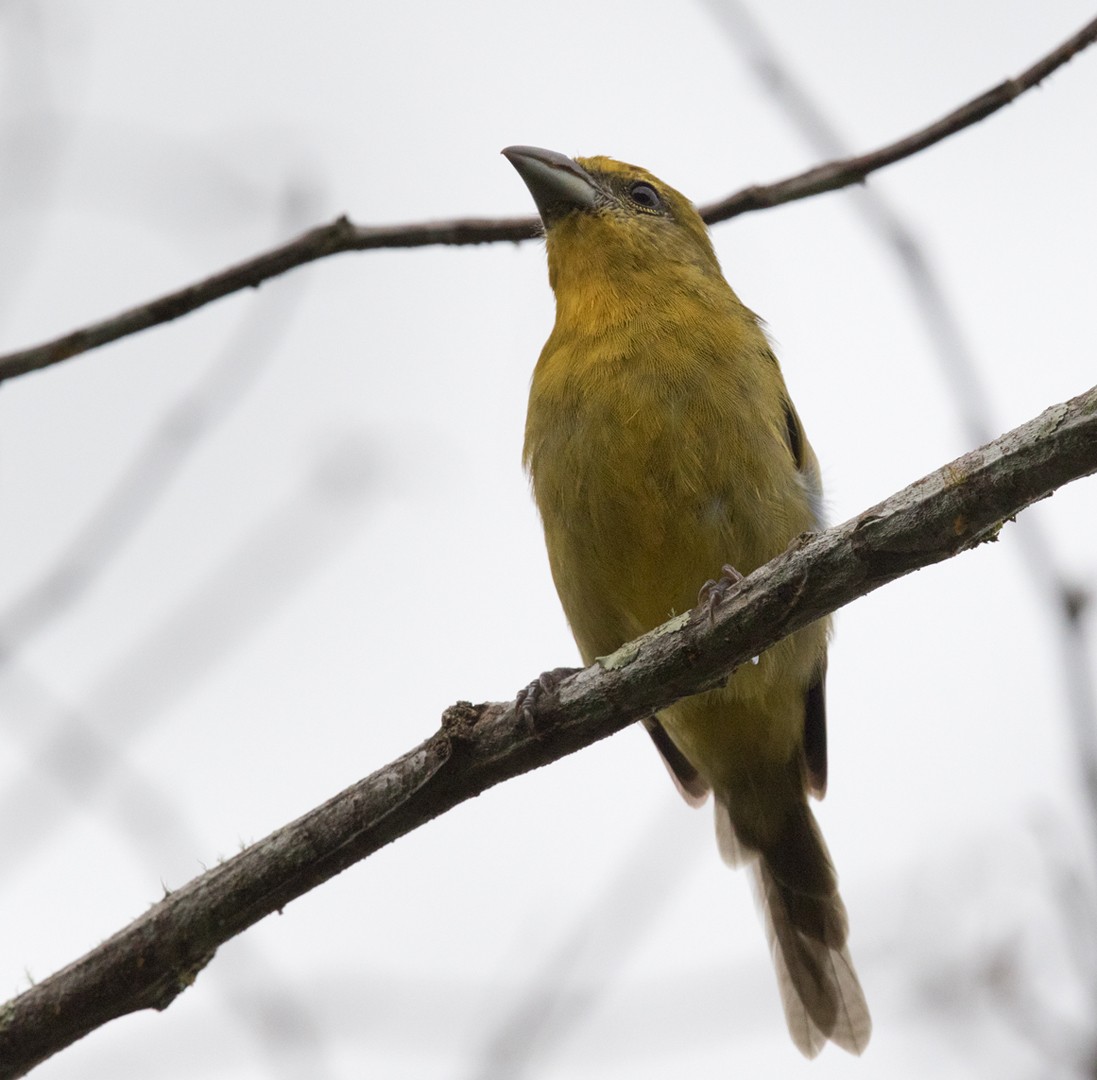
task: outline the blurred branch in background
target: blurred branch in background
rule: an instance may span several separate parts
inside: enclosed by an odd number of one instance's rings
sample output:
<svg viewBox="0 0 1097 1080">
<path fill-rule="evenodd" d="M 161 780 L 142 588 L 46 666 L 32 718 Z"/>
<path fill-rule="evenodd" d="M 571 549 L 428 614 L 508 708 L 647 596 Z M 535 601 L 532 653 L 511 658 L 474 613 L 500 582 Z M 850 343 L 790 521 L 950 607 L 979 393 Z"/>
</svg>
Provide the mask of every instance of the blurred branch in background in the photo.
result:
<svg viewBox="0 0 1097 1080">
<path fill-rule="evenodd" d="M 161 865 L 165 849 L 185 856 L 201 850 L 203 845 L 190 830 L 185 819 L 163 792 L 132 767 L 121 744 L 57 698 L 35 675 L 16 664 L 9 665 L 0 678 L 0 698 L 9 714 L 21 716 L 27 724 L 72 740 L 61 768 L 52 775 L 64 799 L 87 805 L 98 788 L 104 789 L 96 802 L 111 818 L 116 834 L 126 838 L 144 867 Z M 326 1062 L 328 1049 L 323 1020 L 292 983 L 271 965 L 268 955 L 245 938 L 238 943 L 233 963 L 217 966 L 211 988 L 225 1002 L 235 1029 L 250 1037 L 271 1076 L 293 1080 L 305 1076 L 319 1080 L 335 1075 Z M 40 794 L 27 790 L 7 799 L 2 819 L 7 825 L 0 834 L 0 859 L 7 873 L 15 873 L 23 859 L 39 852 L 46 835 L 59 816 L 44 808 Z M 192 644 L 184 639 L 177 644 L 184 650 Z"/>
<path fill-rule="evenodd" d="M 588 1017 L 616 980 L 624 963 L 650 934 L 654 923 L 680 888 L 699 851 L 710 849 L 711 838 L 694 829 L 695 843 L 681 843 L 678 827 L 661 805 L 659 812 L 643 824 L 634 850 L 541 971 L 532 974 L 489 1031 L 469 1074 L 472 1080 L 518 1080 L 534 1071 L 536 1062 L 558 1050 L 567 1032 Z M 511 970 L 521 972 L 529 965 L 517 955 Z M 498 1013 L 499 995 L 493 995 L 491 1013 Z"/>
<path fill-rule="evenodd" d="M 371 462 L 359 446 L 341 445 L 325 453 L 298 490 L 255 525 L 247 536 L 160 625 L 142 633 L 134 651 L 101 677 L 82 708 L 65 710 L 42 732 L 36 717 L 19 707 L 10 708 L 10 718 L 20 718 L 23 739 L 34 746 L 23 781 L 12 783 L 0 801 L 0 851 L 6 868 L 33 852 L 58 821 L 58 813 L 41 806 L 33 816 L 24 812 L 44 774 L 54 779 L 67 800 L 88 800 L 120 767 L 126 747 L 153 719 L 226 658 L 355 532 L 373 481 Z M 0 671 L 0 701 L 20 682 Z"/>
<path fill-rule="evenodd" d="M 201 446 L 238 407 L 270 361 L 304 295 L 305 279 L 285 282 L 249 309 L 205 374 L 152 431 L 116 484 L 52 567 L 39 581 L 32 583 L 0 616 L 0 702 L 6 706 L 4 731 L 10 736 L 21 729 L 33 767 L 22 782 L 15 781 L 0 800 L 0 858 L 10 873 L 24 859 L 36 853 L 65 816 L 86 805 L 108 781 L 119 835 L 127 836 L 145 859 L 151 851 L 160 862 L 165 845 L 179 854 L 197 851 L 201 845 L 186 836 L 186 823 L 170 804 L 127 764 L 124 738 L 99 715 L 89 717 L 57 700 L 38 678 L 14 663 L 21 648 L 78 604 L 95 582 L 123 555 L 127 543 L 170 491 L 171 482 Z M 242 1026 L 267 1053 L 273 1075 L 294 1076 L 293 1062 L 304 1056 L 324 1076 L 322 1045 L 316 1034 L 316 1023 L 293 996 L 278 992 L 278 979 L 270 973 L 265 1001 L 253 1001 L 231 984 L 223 987 Z M 146 656 L 121 664 L 117 677 L 121 685 L 157 674 L 196 648 L 198 642 L 183 632 L 167 641 L 159 662 Z M 297 227 L 311 215 L 316 193 L 293 185 L 283 192 L 280 229 Z M 198 622 L 200 640 L 211 640 L 210 627 L 224 623 L 224 608 L 220 606 Z M 278 1024 L 276 1035 L 258 1020 L 268 1006 L 294 1022 Z M 294 582 L 277 579 L 264 585 L 267 601 L 279 599 Z M 50 776 L 64 802 L 42 803 L 42 777 Z M 139 714 L 144 728 L 164 709 L 155 705 Z M 166 683 L 182 693 L 181 682 L 168 676 Z M 261 969 L 264 961 L 255 955 L 248 962 Z M 278 533 L 262 542 L 278 542 Z"/>
<path fill-rule="evenodd" d="M 0 381 L 46 367 L 134 333 L 176 319 L 208 303 L 321 258 L 347 251 L 444 245 L 465 245 L 530 239 L 541 234 L 536 218 L 464 219 L 391 226 L 356 226 L 343 216 L 332 223 L 312 229 L 296 239 L 189 286 L 37 346 L 0 355 Z M 861 183 L 868 174 L 912 155 L 989 116 L 1040 82 L 1097 39 L 1097 18 L 1016 77 L 1003 82 L 920 131 L 870 153 L 825 164 L 771 185 L 754 185 L 702 209 L 703 217 L 711 224 L 745 213 Z"/>
<path fill-rule="evenodd" d="M 0 246 L 0 311 L 12 307 L 41 249 L 41 243 L 55 200 L 58 174 L 76 125 L 72 119 L 62 115 L 56 108 L 55 93 L 48 76 L 47 51 L 56 46 L 43 27 L 44 13 L 33 3 L 8 3 L 0 5 L 0 46 L 3 50 L 0 66 L 0 108 L 15 106 L 12 117 L 0 114 Z"/>
<path fill-rule="evenodd" d="M 451 706 L 438 732 L 393 763 L 174 892 L 105 943 L 0 1008 L 0 1080 L 17 1076 L 111 1019 L 146 1008 L 164 1009 L 194 980 L 224 942 L 381 847 L 497 783 L 563 757 L 679 699 L 723 682 L 733 670 L 788 634 L 896 578 L 992 540 L 1010 517 L 1065 483 L 1097 471 L 1097 392 L 1097 388 L 1055 407 L 985 447 L 969 453 L 840 526 L 808 537 L 743 580 L 716 608 L 682 615 L 559 684 L 557 691 L 540 702 L 531 722 L 511 703 Z"/>
<path fill-rule="evenodd" d="M 97 580 L 124 554 L 126 545 L 169 493 L 173 479 L 246 398 L 270 362 L 302 300 L 308 279 L 285 281 L 249 309 L 200 380 L 153 429 L 115 485 L 47 574 L 28 588 L 0 616 L 0 700 L 4 705 L 6 735 L 22 734 L 31 764 L 25 777 L 5 790 L 0 804 L 0 856 L 8 872 L 37 852 L 70 813 L 95 802 L 112 812 L 119 835 L 127 837 L 145 860 L 162 863 L 165 847 L 182 859 L 202 846 L 188 836 L 184 818 L 127 763 L 128 738 L 146 728 L 214 664 L 223 662 L 303 580 L 326 562 L 350 533 L 368 486 L 360 445 L 343 445 L 326 452 L 286 507 L 262 522 L 244 546 L 188 605 L 189 617 L 168 618 L 164 630 L 104 678 L 88 709 L 67 707 L 15 660 L 21 648 L 78 604 Z M 319 1022 L 302 998 L 284 984 L 256 950 L 246 946 L 236 965 L 225 965 L 216 982 L 239 1026 L 261 1049 L 271 1076 L 329 1076 Z M 297 227 L 311 216 L 317 193 L 296 184 L 284 190 L 280 230 Z M 51 778 L 62 800 L 42 802 L 44 776 Z M 265 971 L 259 993 L 252 982 Z"/>
<path fill-rule="evenodd" d="M 1062 857 L 1063 830 L 1035 821 L 1030 828 L 992 824 L 987 831 L 926 850 L 918 862 L 920 872 L 890 890 L 890 915 L 897 927 L 888 944 L 893 995 L 905 1005 L 913 1026 L 951 1043 L 958 1060 L 966 1064 L 965 1075 L 1067 1077 L 1092 1076 L 1081 1064 L 1089 1054 L 1088 1007 L 1078 997 L 1069 1003 L 1058 990 L 1081 958 L 1071 952 L 1078 942 L 1068 939 L 1059 890 L 1061 865 L 1051 866 L 1050 852 Z M 1076 873 L 1077 856 L 1070 855 L 1070 873 Z M 1047 1009 L 1048 1000 L 1055 1000 L 1058 1010 Z M 1089 942 L 1084 955 L 1092 956 L 1093 941 Z M 911 1032 L 907 1037 L 917 1043 L 921 1037 Z"/>
<path fill-rule="evenodd" d="M 208 672 L 220 665 L 354 535 L 373 483 L 372 463 L 357 443 L 344 443 L 326 451 L 290 498 L 262 520 L 183 605 L 141 638 L 135 650 L 102 677 L 83 709 L 67 707 L 15 662 L 0 668 L 0 696 L 7 735 L 21 735 L 30 748 L 25 778 L 10 785 L 0 799 L 0 858 L 8 874 L 34 854 L 77 805 L 106 807 L 120 832 L 143 851 L 154 846 L 161 866 L 165 845 L 188 864 L 199 845 L 182 837 L 185 826 L 172 808 L 126 761 L 132 741 Z M 244 955 L 220 977 L 220 987 L 243 1026 L 263 1048 L 273 1076 L 327 1076 L 319 1021 L 304 999 L 270 973 L 257 994 L 252 983 L 266 963 L 257 954 Z M 50 777 L 63 801 L 42 801 L 42 776 Z"/>
<path fill-rule="evenodd" d="M 41 776 L 29 775 L 4 793 L 5 809 L 0 817 L 0 856 L 6 871 L 38 852 L 50 832 L 93 799 L 112 811 L 119 835 L 129 839 L 142 861 L 162 862 L 165 846 L 183 860 L 202 846 L 188 835 L 186 821 L 157 788 L 143 780 L 126 760 L 126 749 L 106 716 L 88 715 L 59 701 L 38 675 L 21 668 L 16 659 L 21 649 L 81 601 L 93 585 L 124 553 L 127 543 L 169 493 L 172 481 L 203 444 L 240 406 L 274 356 L 303 298 L 308 278 L 286 281 L 248 307 L 210 368 L 155 427 L 108 494 L 48 573 L 27 588 L 0 616 L 0 701 L 5 705 L 4 734 L 22 736 L 29 756 L 55 781 L 60 800 L 43 803 Z M 7 303 L 33 263 L 62 159 L 74 155 L 86 173 L 104 159 L 102 133 L 81 153 L 72 146 L 72 126 L 53 114 L 43 58 L 57 40 L 47 40 L 34 4 L 5 4 L 0 12 L 8 44 L 6 99 L 19 104 L 15 119 L 0 126 L 0 193 L 5 211 L 2 235 L 7 273 L 0 268 L 1 302 Z M 270 1075 L 289 1079 L 302 1076 L 330 1076 L 316 1016 L 248 944 L 234 965 L 225 965 L 214 988 L 220 990 L 240 1032 L 251 1036 L 265 1057 Z M 133 210 L 136 194 L 124 185 L 145 182 L 149 191 L 160 191 L 165 177 L 156 177 L 159 167 L 169 181 L 178 162 L 163 160 L 171 148 L 131 131 L 122 142 L 126 164 L 109 158 L 103 189 Z M 184 626 L 159 658 L 144 653 L 115 671 L 115 687 L 122 697 L 141 698 L 139 685 L 152 674 L 162 676 L 177 695 L 206 670 L 200 665 L 173 679 L 168 669 L 195 645 Z M 209 213 L 234 200 L 247 185 L 250 207 L 270 205 L 270 180 L 264 180 L 261 192 L 246 184 L 228 190 L 224 177 L 210 175 L 218 162 L 189 152 L 191 196 Z M 319 200 L 316 183 L 295 181 L 284 184 L 278 199 L 275 236 L 296 230 L 313 218 Z M 331 503 L 333 464 L 327 454 L 291 508 L 294 530 L 300 533 L 319 502 Z M 227 622 L 239 630 L 238 641 L 260 623 L 249 626 L 225 619 L 223 606 L 196 621 L 202 640 L 226 645 L 225 637 L 209 631 Z M 265 605 L 285 597 L 298 582 L 294 575 L 262 583 Z M 144 711 L 133 700 L 127 717 L 147 728 L 168 699 L 145 703 Z M 246 557 L 269 567 L 261 549 L 290 539 L 284 530 L 262 538 Z M 169 217 L 159 201 L 153 224 L 160 230 L 179 231 L 185 214 Z M 320 545 L 312 553 L 318 565 L 332 552 L 319 535 Z M 240 598 L 231 588 L 215 597 L 220 606 Z M 337 517 L 344 517 L 347 499 L 336 497 Z M 96 198 L 91 183 L 81 187 L 84 198 Z M 248 965 L 248 982 L 241 980 L 240 962 Z M 262 978 L 258 993 L 250 982 L 257 973 Z"/>
<path fill-rule="evenodd" d="M 304 295 L 304 278 L 283 283 L 249 310 L 207 370 L 189 393 L 176 403 L 151 432 L 113 488 L 74 537 L 53 567 L 39 580 L 28 586 L 0 615 L 0 669 L 25 644 L 73 606 L 121 553 L 125 544 L 155 510 L 173 480 L 200 447 L 242 403 L 273 356 Z M 282 225 L 295 228 L 315 203 L 316 192 L 292 186 L 282 194 Z"/>
<path fill-rule="evenodd" d="M 1025 564 L 1022 579 L 1032 584 L 1040 600 L 1046 605 L 1055 627 L 1055 653 L 1061 673 L 1063 701 L 1070 719 L 1086 812 L 1083 824 L 1092 842 L 1091 864 L 1097 870 L 1097 709 L 1087 656 L 1086 619 L 1091 596 L 1060 567 L 1053 545 L 1036 515 L 1027 515 L 1017 523 L 1015 534 Z M 905 275 L 916 310 L 932 342 L 940 369 L 951 388 L 951 399 L 960 416 L 965 439 L 973 446 L 988 441 L 996 427 L 991 416 L 990 400 L 971 347 L 931 259 L 913 228 L 876 187 L 867 185 L 850 193 L 870 232 L 892 250 Z M 704 0 L 730 43 L 747 57 L 759 79 L 816 154 L 838 157 L 848 154 L 848 146 L 814 96 L 799 81 L 744 3 L 739 0 Z M 1097 1007 L 1097 968 L 1095 964 L 1084 976 L 1088 995 Z M 1088 919 L 1097 934 L 1097 904 L 1090 900 Z M 1097 1036 L 1092 1036 L 1096 1055 Z"/>
<path fill-rule="evenodd" d="M 1038 819 L 1035 824 L 1037 851 L 1044 864 L 1037 868 L 1038 879 L 1046 883 L 1051 895 L 1059 941 L 1055 943 L 1062 951 L 1073 976 L 1085 987 L 1092 987 L 1097 968 L 1097 921 L 1095 917 L 1092 878 L 1081 873 L 1072 840 L 1059 821 Z M 1064 1067 L 1067 1075 L 1097 1078 L 1097 1041 L 1093 1034 L 1092 998 L 1086 999 L 1081 1017 L 1060 1016 L 1061 1009 L 1053 1013 L 1042 1000 L 1034 1001 L 1029 984 L 1034 965 L 1014 972 L 1014 982 L 1023 981 L 1028 1022 L 1015 1026 L 1026 1033 L 1035 1026 L 1035 1039 L 1044 1051 L 1043 1061 Z M 1019 996 L 1016 986 L 998 986 L 1009 1012 L 1016 1014 Z"/>
</svg>

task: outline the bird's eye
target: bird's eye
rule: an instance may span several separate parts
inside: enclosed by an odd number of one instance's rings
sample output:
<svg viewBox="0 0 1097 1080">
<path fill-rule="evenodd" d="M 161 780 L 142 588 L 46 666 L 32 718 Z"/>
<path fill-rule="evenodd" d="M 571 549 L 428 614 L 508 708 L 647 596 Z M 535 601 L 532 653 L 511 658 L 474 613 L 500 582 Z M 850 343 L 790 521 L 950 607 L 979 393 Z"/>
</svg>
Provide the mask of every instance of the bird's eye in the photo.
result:
<svg viewBox="0 0 1097 1080">
<path fill-rule="evenodd" d="M 650 183 L 640 181 L 633 184 L 628 191 L 630 199 L 637 205 L 645 209 L 652 210 L 662 209 L 664 203 L 656 190 Z"/>
</svg>

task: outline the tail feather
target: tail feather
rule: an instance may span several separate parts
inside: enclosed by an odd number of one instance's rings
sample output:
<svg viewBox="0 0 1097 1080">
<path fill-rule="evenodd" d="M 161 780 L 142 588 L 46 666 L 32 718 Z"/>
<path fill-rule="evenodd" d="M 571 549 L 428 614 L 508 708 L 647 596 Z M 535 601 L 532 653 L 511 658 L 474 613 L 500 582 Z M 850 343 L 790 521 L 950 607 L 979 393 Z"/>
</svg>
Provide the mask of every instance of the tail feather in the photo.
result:
<svg viewBox="0 0 1097 1080">
<path fill-rule="evenodd" d="M 752 861 L 757 898 L 762 909 L 788 1028 L 795 1044 L 806 1057 L 815 1057 L 829 1040 L 851 1053 L 860 1054 L 867 1046 L 871 1032 L 871 1017 L 847 947 L 848 919 L 837 888 L 837 878 L 818 827 L 805 800 L 795 807 L 770 842 L 759 845 L 738 834 L 725 802 L 717 801 L 716 830 L 721 853 L 730 864 Z"/>
<path fill-rule="evenodd" d="M 836 892 L 830 897 L 809 898 L 788 888 L 775 878 L 763 856 L 755 865 L 755 877 L 789 1032 L 796 1046 L 809 1058 L 816 1056 L 828 1040 L 854 1054 L 860 1054 L 867 1046 L 871 1032 L 871 1017 L 845 941 L 834 938 L 834 928 L 846 925 L 844 905 Z"/>
</svg>

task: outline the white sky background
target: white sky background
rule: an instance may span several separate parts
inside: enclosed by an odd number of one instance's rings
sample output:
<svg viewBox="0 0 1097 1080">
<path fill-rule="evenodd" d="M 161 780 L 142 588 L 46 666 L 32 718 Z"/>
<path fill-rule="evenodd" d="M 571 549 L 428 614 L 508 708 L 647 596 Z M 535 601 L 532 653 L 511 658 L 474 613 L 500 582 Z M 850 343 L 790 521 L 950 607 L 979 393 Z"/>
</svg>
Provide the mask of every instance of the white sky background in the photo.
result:
<svg viewBox="0 0 1097 1080">
<path fill-rule="evenodd" d="M 542 248 L 528 244 L 341 255 L 4 387 L 0 391 L 0 630 L 23 592 L 63 561 L 89 519 L 137 464 L 164 464 L 135 530 L 103 542 L 102 571 L 60 618 L 21 634 L 0 672 L 0 1000 L 84 953 L 159 897 L 421 741 L 454 699 L 506 699 L 542 669 L 575 662 L 519 460 L 528 378 L 553 317 Z M 39 1068 L 38 1077 L 490 1078 L 520 1075 L 498 1047 L 530 994 L 543 1027 L 523 1037 L 522 1075 L 534 1077 L 800 1076 L 1070 1076 L 1071 1033 L 1090 1010 L 1072 956 L 1097 980 L 1092 931 L 1055 906 L 1064 876 L 1090 873 L 1056 634 L 1012 526 L 999 542 L 888 587 L 840 612 L 830 662 L 831 791 L 818 813 L 841 875 L 856 958 L 877 1025 L 869 1051 L 856 1063 L 832 1047 L 810 1066 L 790 1046 L 746 876 L 727 872 L 716 854 L 709 815 L 681 805 L 644 735 L 634 730 L 485 794 L 347 872 L 230 943 L 167 1012 L 117 1020 Z M 701 202 L 819 161 L 705 4 L 329 3 L 6 3 L 0 6 L 0 351 L 31 344 L 200 278 L 344 212 L 362 224 L 532 213 L 528 191 L 498 150 L 515 142 L 634 160 Z M 1097 51 L 1089 51 L 1000 114 L 870 181 L 923 244 L 977 365 L 994 434 L 1093 384 Z M 841 521 L 971 447 L 899 263 L 843 192 L 736 219 L 714 233 L 731 284 L 769 322 L 793 394 L 823 465 L 833 520 Z M 1093 16 L 1084 3 L 928 2 L 916 5 L 768 0 L 762 28 L 854 151 L 900 137 L 1032 62 Z M 1097 486 L 1084 480 L 1031 511 L 1073 583 L 1094 587 Z"/>
</svg>

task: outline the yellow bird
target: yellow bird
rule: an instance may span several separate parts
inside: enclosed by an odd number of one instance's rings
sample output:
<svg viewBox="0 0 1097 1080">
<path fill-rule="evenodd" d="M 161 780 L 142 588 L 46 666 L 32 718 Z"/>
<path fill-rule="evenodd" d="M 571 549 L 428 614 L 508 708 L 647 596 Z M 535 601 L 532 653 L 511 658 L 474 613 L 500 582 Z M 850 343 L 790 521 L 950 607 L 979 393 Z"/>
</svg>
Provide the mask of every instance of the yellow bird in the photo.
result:
<svg viewBox="0 0 1097 1080">
<path fill-rule="evenodd" d="M 533 373 L 523 455 L 543 524 L 552 576 L 583 659 L 588 664 L 696 603 L 705 581 L 728 563 L 745 575 L 781 552 L 801 533 L 823 527 L 819 469 L 761 324 L 725 281 L 703 220 L 685 197 L 641 168 L 603 157 L 573 159 L 541 148 L 514 146 L 503 151 L 528 186 L 543 220 L 557 319 Z M 847 917 L 828 852 L 807 801 L 808 791 L 821 798 L 826 786 L 825 679 L 828 624 L 822 619 L 780 642 L 734 673 L 725 687 L 682 700 L 646 723 L 684 797 L 696 806 L 714 792 L 717 839 L 726 862 L 752 864 L 790 1034 L 803 1054 L 814 1057 L 828 1040 L 856 1054 L 865 1049 L 872 1026 L 847 947 Z"/>
</svg>

